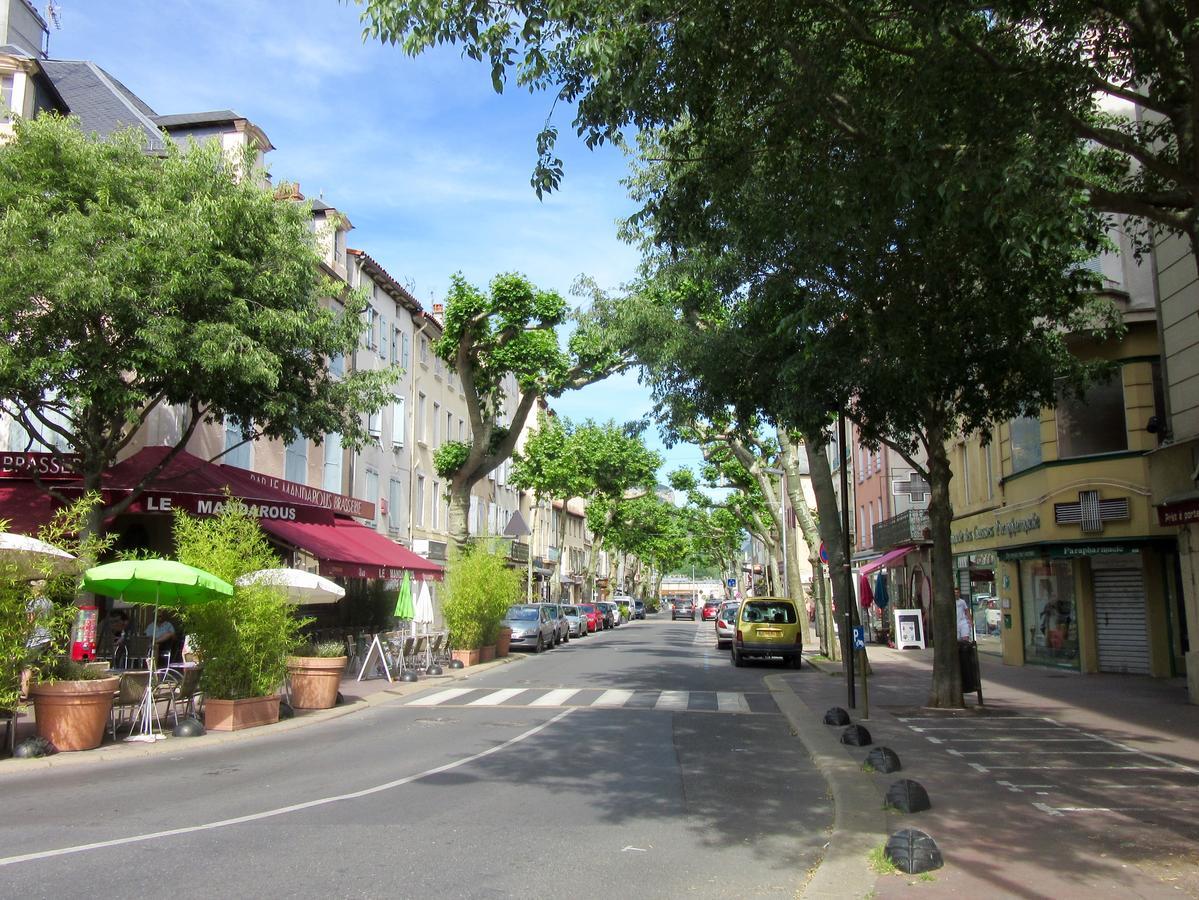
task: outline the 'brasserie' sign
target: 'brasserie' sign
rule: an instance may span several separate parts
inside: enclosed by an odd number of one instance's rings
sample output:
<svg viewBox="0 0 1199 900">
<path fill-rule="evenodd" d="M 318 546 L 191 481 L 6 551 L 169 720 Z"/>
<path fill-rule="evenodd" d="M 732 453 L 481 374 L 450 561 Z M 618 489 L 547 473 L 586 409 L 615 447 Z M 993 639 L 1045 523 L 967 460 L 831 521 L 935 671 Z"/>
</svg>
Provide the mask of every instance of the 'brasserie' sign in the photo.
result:
<svg viewBox="0 0 1199 900">
<path fill-rule="evenodd" d="M 373 502 L 334 493 L 310 486 L 255 472 L 242 470 L 241 474 L 247 476 L 250 481 L 287 495 L 302 503 L 329 509 L 341 514 L 367 519 L 375 519 L 375 506 Z"/>
</svg>

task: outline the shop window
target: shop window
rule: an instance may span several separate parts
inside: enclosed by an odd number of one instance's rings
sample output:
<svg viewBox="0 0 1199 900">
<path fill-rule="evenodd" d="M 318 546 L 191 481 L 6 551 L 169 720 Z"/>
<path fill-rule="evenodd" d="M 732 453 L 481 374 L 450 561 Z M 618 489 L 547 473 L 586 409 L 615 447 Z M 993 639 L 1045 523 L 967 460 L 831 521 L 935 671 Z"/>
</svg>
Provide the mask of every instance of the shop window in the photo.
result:
<svg viewBox="0 0 1199 900">
<path fill-rule="evenodd" d="M 1014 474 L 1041 464 L 1043 460 L 1041 438 L 1041 429 L 1039 416 L 1027 416 L 1012 419 L 1009 427 L 1010 437 L 1012 474 Z"/>
<path fill-rule="evenodd" d="M 1026 662 L 1075 668 L 1079 666 L 1079 647 L 1073 561 L 1061 559 L 1037 559 L 1020 562 L 1021 592 L 1024 631 L 1023 638 Z"/>
<path fill-rule="evenodd" d="M 1118 373 L 1105 382 L 1091 385 L 1081 396 L 1061 395 L 1057 405 L 1057 425 L 1058 455 L 1060 459 L 1073 458 L 1122 451 L 1128 449 L 1125 415 L 1125 408 L 1122 376 Z"/>
</svg>

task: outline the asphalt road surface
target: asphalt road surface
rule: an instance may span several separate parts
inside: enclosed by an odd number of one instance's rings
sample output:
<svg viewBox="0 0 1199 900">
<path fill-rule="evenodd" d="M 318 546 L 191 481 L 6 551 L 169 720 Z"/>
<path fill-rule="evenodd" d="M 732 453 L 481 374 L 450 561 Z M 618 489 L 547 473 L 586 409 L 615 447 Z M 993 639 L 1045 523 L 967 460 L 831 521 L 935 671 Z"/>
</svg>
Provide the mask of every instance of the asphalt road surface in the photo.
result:
<svg viewBox="0 0 1199 900">
<path fill-rule="evenodd" d="M 672 622 L 660 615 L 459 681 L 431 680 L 427 690 L 297 731 L 156 758 L 22 773 L 0 781 L 0 897 L 506 897 L 791 897 L 821 853 L 833 815 L 826 787 L 761 682 L 769 667 L 736 668 L 715 648 L 712 622 Z"/>
</svg>

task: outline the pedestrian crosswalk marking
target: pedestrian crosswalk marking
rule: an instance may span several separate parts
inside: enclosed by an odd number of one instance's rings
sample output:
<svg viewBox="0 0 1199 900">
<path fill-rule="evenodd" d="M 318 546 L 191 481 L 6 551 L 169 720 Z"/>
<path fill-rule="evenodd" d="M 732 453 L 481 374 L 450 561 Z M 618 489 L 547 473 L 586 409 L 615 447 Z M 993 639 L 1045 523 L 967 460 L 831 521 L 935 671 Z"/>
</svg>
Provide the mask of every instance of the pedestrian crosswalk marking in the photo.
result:
<svg viewBox="0 0 1199 900">
<path fill-rule="evenodd" d="M 604 692 L 592 705 L 597 707 L 614 706 L 618 707 L 626 704 L 633 696 L 633 691 L 616 689 L 611 689 Z"/>
<path fill-rule="evenodd" d="M 415 698 L 402 705 L 420 707 L 441 707 L 452 706 L 470 708 L 514 707 L 547 708 L 569 707 L 576 708 L 632 709 L 680 712 L 754 714 L 746 695 L 738 692 L 724 692 L 667 690 L 595 689 L 570 688 L 546 690 L 534 688 L 454 688 Z M 776 712 L 772 708 L 761 712 Z"/>
<path fill-rule="evenodd" d="M 472 692 L 473 689 L 467 688 L 452 688 L 429 696 L 412 701 L 407 705 L 422 706 L 435 706 L 449 701 L 465 695 Z"/>
<path fill-rule="evenodd" d="M 523 693 L 525 689 L 513 688 L 499 690 L 473 701 L 468 705 L 475 706 L 496 706 Z"/>
<path fill-rule="evenodd" d="M 557 707 L 563 705 L 575 695 L 579 693 L 579 689 L 559 689 L 550 691 L 550 692 L 532 701 L 528 705 L 532 707 Z"/>
<path fill-rule="evenodd" d="M 662 691 L 654 707 L 656 709 L 686 709 L 689 701 L 689 693 L 684 691 Z"/>
</svg>

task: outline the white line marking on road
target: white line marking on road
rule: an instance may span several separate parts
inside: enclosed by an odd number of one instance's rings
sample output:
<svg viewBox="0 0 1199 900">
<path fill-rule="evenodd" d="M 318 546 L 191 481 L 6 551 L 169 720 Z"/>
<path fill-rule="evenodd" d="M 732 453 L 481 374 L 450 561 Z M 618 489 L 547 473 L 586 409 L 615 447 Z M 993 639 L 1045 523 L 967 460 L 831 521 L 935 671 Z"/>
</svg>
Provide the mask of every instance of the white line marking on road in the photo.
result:
<svg viewBox="0 0 1199 900">
<path fill-rule="evenodd" d="M 412 706 L 435 706 L 449 701 L 465 695 L 472 692 L 473 688 L 451 688 L 426 697 L 417 699 L 410 702 L 405 705 Z"/>
<path fill-rule="evenodd" d="M 634 847 L 630 845 L 622 848 L 621 852 L 649 852 L 644 848 Z"/>
<path fill-rule="evenodd" d="M 930 736 L 926 738 L 930 743 L 937 744 L 943 744 L 944 742 L 942 739 Z"/>
<path fill-rule="evenodd" d="M 1040 802 L 1033 802 L 1032 805 L 1051 816 L 1061 817 L 1063 814 L 1047 804 Z"/>
<path fill-rule="evenodd" d="M 972 762 L 967 765 L 979 772 L 985 774 L 991 771 L 987 768 L 977 763 Z"/>
<path fill-rule="evenodd" d="M 558 689 L 551 691 L 528 704 L 531 707 L 554 707 L 563 705 L 568 700 L 575 695 L 579 693 L 579 689 Z"/>
<path fill-rule="evenodd" d="M 497 706 L 510 699 L 524 692 L 526 689 L 509 688 L 505 689 L 499 689 L 483 697 L 473 701 L 466 705 L 471 706 Z"/>
<path fill-rule="evenodd" d="M 654 709 L 680 709 L 684 710 L 687 708 L 689 699 L 689 692 L 683 691 L 671 691 L 663 690 L 655 704 Z"/>
<path fill-rule="evenodd" d="M 962 752 L 954 749 L 947 749 L 946 751 L 948 754 L 960 757 L 963 755 Z"/>
<path fill-rule="evenodd" d="M 1135 753 L 1158 762 L 1165 763 L 1174 768 L 1194 774 L 1199 774 L 1199 770 L 1193 768 L 1173 761 L 1167 758 L 1144 751 L 1136 749 L 1106 738 L 1086 732 L 1078 732 L 1085 735 L 1089 738 L 1111 745 L 1125 751 Z"/>
<path fill-rule="evenodd" d="M 946 752 L 956 755 L 1010 755 L 1014 752 L 1010 749 L 1000 750 L 956 750 L 950 749 Z M 1135 750 L 1123 749 L 1125 750 L 1095 750 L 1091 751 L 1075 750 L 1066 751 L 1070 756 L 1087 755 L 1115 755 L 1131 753 L 1136 754 Z M 1021 755 L 1052 754 L 1058 752 L 1050 750 L 1042 751 L 1030 749 L 1020 751 Z"/>
<path fill-rule="evenodd" d="M 991 765 L 989 769 L 1002 770 L 1034 770 L 1057 771 L 1067 771 L 1071 772 L 1084 771 L 1178 771 L 1177 767 L 1144 766 L 1077 766 L 999 766 Z"/>
<path fill-rule="evenodd" d="M 1025 743 L 1034 742 L 1038 744 L 1045 743 L 1069 743 L 1080 742 L 1085 743 L 1094 741 L 1090 738 L 1015 738 L 1002 736 L 981 738 L 961 738 L 948 736 L 939 740 L 950 742 L 1000 742 L 1004 743 L 1013 742 L 1021 742 Z"/>
<path fill-rule="evenodd" d="M 1011 792 L 1019 793 L 1023 792 L 1021 788 L 1007 781 L 997 780 L 995 783 L 1006 788 Z"/>
<path fill-rule="evenodd" d="M 748 704 L 743 694 L 730 692 L 717 692 L 716 694 L 718 711 L 730 711 L 749 712 Z"/>
<path fill-rule="evenodd" d="M 630 690 L 613 689 L 607 690 L 596 699 L 591 706 L 596 707 L 621 707 L 633 697 L 634 692 Z"/>
<path fill-rule="evenodd" d="M 975 721 L 986 722 L 1002 722 L 1018 720 L 1026 720 L 1049 721 L 1046 717 L 1040 716 L 1026 716 L 1014 715 L 1012 716 L 1003 716 L 990 719 L 981 719 Z M 956 717 L 940 716 L 926 716 L 924 717 L 899 717 L 899 721 L 905 722 L 920 721 L 945 721 L 954 720 Z M 965 721 L 964 719 L 955 719 L 960 721 Z"/>
<path fill-rule="evenodd" d="M 467 757 L 372 787 L 218 821 L 72 846 L 0 858 L 0 866 L 5 866 L 119 846 L 147 842 L 164 838 L 217 829 L 263 820 L 309 809 L 361 798 L 391 790 L 423 779 L 455 769 L 503 751 L 532 737 L 574 712 L 574 708 L 567 708 L 546 721 L 492 747 Z"/>
</svg>

